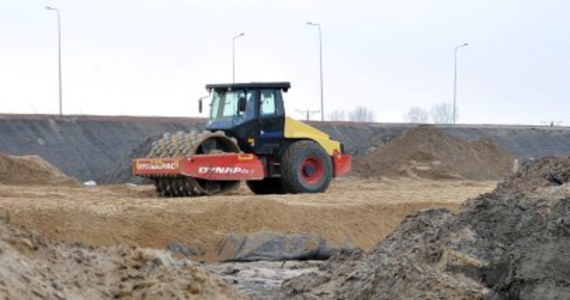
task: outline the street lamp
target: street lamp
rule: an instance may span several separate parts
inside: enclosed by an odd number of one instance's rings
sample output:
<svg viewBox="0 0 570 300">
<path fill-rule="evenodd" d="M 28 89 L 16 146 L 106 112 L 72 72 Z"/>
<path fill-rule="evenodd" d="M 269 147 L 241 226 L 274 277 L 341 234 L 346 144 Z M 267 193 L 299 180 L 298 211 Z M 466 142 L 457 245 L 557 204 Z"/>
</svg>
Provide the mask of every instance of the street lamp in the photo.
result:
<svg viewBox="0 0 570 300">
<path fill-rule="evenodd" d="M 323 80 L 322 59 L 322 33 L 320 24 L 316 23 L 308 22 L 306 22 L 307 25 L 316 26 L 318 27 L 319 35 L 319 50 L 320 70 L 320 85 L 321 105 L 321 121 L 324 121 L 324 111 L 323 90 Z"/>
<path fill-rule="evenodd" d="M 455 47 L 454 64 L 454 78 L 453 97 L 453 122 L 454 126 L 456 122 L 456 106 L 457 86 L 457 58 L 458 50 L 469 45 L 468 43 L 464 43 Z"/>
<path fill-rule="evenodd" d="M 57 13 L 58 29 L 58 54 L 59 76 L 59 115 L 62 116 L 62 75 L 61 54 L 61 23 L 60 12 L 58 8 L 57 8 L 46 6 L 45 8 L 48 10 L 54 11 Z"/>
<path fill-rule="evenodd" d="M 245 35 L 245 33 L 240 33 L 240 34 L 233 37 L 232 42 L 232 83 L 235 83 L 235 41 L 236 39 Z"/>
</svg>

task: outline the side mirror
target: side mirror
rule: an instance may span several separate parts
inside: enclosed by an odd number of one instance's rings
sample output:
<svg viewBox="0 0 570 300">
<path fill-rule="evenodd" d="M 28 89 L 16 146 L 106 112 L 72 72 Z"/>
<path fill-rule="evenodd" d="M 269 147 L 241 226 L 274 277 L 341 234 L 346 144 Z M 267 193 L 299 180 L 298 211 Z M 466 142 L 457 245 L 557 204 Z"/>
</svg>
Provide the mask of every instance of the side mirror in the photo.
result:
<svg viewBox="0 0 570 300">
<path fill-rule="evenodd" d="M 239 98 L 238 102 L 238 106 L 239 112 L 244 112 L 246 109 L 246 99 L 244 98 Z"/>
<path fill-rule="evenodd" d="M 199 109 L 198 107 L 199 113 L 202 113 L 203 103 L 203 98 L 200 98 L 199 101 Z"/>
</svg>

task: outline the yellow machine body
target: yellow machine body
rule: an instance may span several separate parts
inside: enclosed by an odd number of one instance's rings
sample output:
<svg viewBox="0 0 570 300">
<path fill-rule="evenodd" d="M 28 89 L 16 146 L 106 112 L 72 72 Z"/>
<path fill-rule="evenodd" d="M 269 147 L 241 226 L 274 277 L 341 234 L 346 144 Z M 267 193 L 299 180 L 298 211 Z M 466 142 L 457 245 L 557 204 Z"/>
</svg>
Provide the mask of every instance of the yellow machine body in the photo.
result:
<svg viewBox="0 0 570 300">
<path fill-rule="evenodd" d="M 331 139 L 329 135 L 309 125 L 299 121 L 293 119 L 289 117 L 285 117 L 284 136 L 285 138 L 296 139 L 307 139 L 315 141 L 317 143 L 331 156 L 336 153 L 341 153 L 341 146 L 340 142 Z"/>
</svg>

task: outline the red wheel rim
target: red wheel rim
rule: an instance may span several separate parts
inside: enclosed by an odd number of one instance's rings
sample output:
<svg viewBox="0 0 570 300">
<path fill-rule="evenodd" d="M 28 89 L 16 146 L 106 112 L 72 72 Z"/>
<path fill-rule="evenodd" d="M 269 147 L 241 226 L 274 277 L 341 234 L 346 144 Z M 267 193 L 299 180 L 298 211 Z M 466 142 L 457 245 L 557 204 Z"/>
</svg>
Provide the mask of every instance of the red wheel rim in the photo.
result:
<svg viewBox="0 0 570 300">
<path fill-rule="evenodd" d="M 324 172 L 324 167 L 322 161 L 316 157 L 306 157 L 301 166 L 301 175 L 304 182 L 310 185 L 313 185 L 317 183 L 322 179 Z"/>
</svg>

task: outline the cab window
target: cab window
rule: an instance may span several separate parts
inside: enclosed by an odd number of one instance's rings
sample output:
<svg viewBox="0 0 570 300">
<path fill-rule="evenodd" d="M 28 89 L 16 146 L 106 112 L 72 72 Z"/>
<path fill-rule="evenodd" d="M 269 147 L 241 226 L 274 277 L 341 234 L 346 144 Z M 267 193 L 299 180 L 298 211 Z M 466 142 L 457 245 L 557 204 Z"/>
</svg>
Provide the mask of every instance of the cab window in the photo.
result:
<svg viewBox="0 0 570 300">
<path fill-rule="evenodd" d="M 225 101 L 223 107 L 223 112 L 222 116 L 227 117 L 236 115 L 238 112 L 238 99 L 245 97 L 243 91 L 230 91 L 225 93 Z"/>
<path fill-rule="evenodd" d="M 248 90 L 246 94 L 246 106 L 244 114 L 244 120 L 251 120 L 255 118 L 255 111 L 256 107 L 255 102 L 257 91 L 255 90 Z"/>
<path fill-rule="evenodd" d="M 260 115 L 261 117 L 266 116 L 272 116 L 276 114 L 276 99 L 275 95 L 274 90 L 261 90 L 260 105 Z"/>
</svg>

